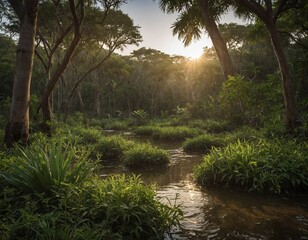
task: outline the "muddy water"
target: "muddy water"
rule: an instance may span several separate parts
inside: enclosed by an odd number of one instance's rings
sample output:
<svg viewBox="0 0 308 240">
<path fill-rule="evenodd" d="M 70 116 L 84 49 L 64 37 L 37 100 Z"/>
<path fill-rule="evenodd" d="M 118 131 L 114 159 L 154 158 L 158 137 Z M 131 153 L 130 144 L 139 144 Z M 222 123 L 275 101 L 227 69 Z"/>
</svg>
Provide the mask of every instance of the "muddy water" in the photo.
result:
<svg viewBox="0 0 308 240">
<path fill-rule="evenodd" d="M 245 239 L 253 240 L 256 239 L 298 239 L 303 240 L 308 239 L 308 195 L 299 195 L 286 198 L 274 196 L 247 193 L 228 189 L 203 189 L 196 185 L 192 177 L 192 170 L 194 166 L 202 160 L 202 156 L 185 154 L 180 147 L 180 144 L 157 144 L 162 148 L 168 150 L 172 157 L 172 162 L 170 166 L 162 168 L 150 169 L 132 172 L 119 165 L 105 167 L 102 172 L 103 177 L 113 173 L 140 174 L 144 182 L 149 183 L 157 183 L 158 187 L 157 197 L 166 202 L 166 197 L 173 202 L 177 196 L 176 202 L 180 203 L 184 214 L 184 218 L 180 229 L 173 229 L 171 236 L 166 236 L 166 239 Z"/>
</svg>

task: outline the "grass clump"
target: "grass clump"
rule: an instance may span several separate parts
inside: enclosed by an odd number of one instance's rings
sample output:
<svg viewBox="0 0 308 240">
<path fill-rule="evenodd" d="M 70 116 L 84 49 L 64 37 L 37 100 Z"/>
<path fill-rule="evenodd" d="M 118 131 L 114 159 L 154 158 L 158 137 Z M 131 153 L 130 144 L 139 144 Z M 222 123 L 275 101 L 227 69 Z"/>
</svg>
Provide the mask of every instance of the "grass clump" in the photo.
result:
<svg viewBox="0 0 308 240">
<path fill-rule="evenodd" d="M 196 152 L 207 153 L 211 151 L 214 148 L 222 147 L 224 145 L 224 141 L 216 137 L 209 135 L 201 135 L 194 138 L 186 140 L 183 145 L 183 148 L 185 152 Z"/>
<path fill-rule="evenodd" d="M 94 144 L 98 142 L 102 137 L 103 135 L 101 129 L 97 128 L 92 128 L 94 127 L 88 128 L 79 127 L 75 129 L 74 128 L 74 133 L 79 136 L 79 138 L 77 142 L 82 145 L 85 144 Z"/>
<path fill-rule="evenodd" d="M 118 160 L 123 156 L 123 152 L 129 148 L 130 147 L 134 145 L 134 142 L 127 140 L 122 137 L 118 136 L 108 136 L 102 138 L 93 146 L 93 150 L 90 157 L 99 156 L 100 161 L 101 160 Z"/>
<path fill-rule="evenodd" d="M 196 128 L 199 128 L 205 130 L 210 133 L 221 133 L 229 131 L 233 128 L 232 127 L 228 121 L 224 121 L 220 120 L 221 121 L 210 119 L 204 120 L 198 119 L 190 122 L 189 121 L 189 126 Z"/>
<path fill-rule="evenodd" d="M 129 128 L 129 124 L 130 124 L 128 120 L 124 121 L 126 120 L 112 119 L 107 119 L 103 121 L 102 120 L 103 129 L 108 130 L 119 130 L 117 131 L 128 130 Z"/>
<path fill-rule="evenodd" d="M 200 134 L 200 132 L 198 129 L 181 126 L 176 126 L 178 127 L 166 127 L 158 128 L 153 132 L 153 136 L 152 134 L 154 140 L 169 141 L 182 141 L 186 139 L 187 138 L 191 138 L 196 136 Z"/>
<path fill-rule="evenodd" d="M 87 159 L 88 154 L 86 151 L 78 150 L 72 146 L 63 147 L 63 145 L 60 141 L 59 143 L 52 142 L 48 145 L 38 145 L 23 150 L 18 148 L 19 156 L 9 164 L 8 171 L 0 172 L 0 177 L 4 178 L 8 184 L 12 185 L 25 192 L 30 192 L 50 194 L 55 191 L 69 184 L 81 185 L 89 175 L 93 168 L 95 163 L 90 163 Z"/>
<path fill-rule="evenodd" d="M 222 149 L 215 149 L 208 155 L 204 157 L 204 161 L 195 169 L 195 176 L 198 182 L 205 185 L 210 184 L 231 185 L 235 185 L 250 191 L 256 191 L 261 192 L 266 191 L 275 193 L 300 192 L 307 192 L 308 188 L 308 148 L 307 143 L 300 143 L 295 140 L 261 140 L 258 142 L 241 142 L 233 143 Z"/>
<path fill-rule="evenodd" d="M 124 152 L 123 157 L 123 161 L 124 165 L 130 168 L 139 168 L 144 167 L 159 166 L 168 164 L 170 162 L 170 158 L 167 152 L 167 151 L 154 147 L 149 144 L 136 144 L 136 145 L 129 149 Z"/>
<path fill-rule="evenodd" d="M 168 232 L 173 225 L 179 226 L 179 221 L 182 217 L 182 213 L 180 209 L 176 204 L 172 205 L 167 205 L 160 202 L 155 198 L 155 189 L 151 186 L 142 185 L 140 178 L 135 176 L 128 178 L 124 176 L 114 176 L 102 181 L 97 178 L 93 178 L 83 186 L 70 185 L 70 187 L 62 191 L 58 191 L 54 197 L 48 198 L 44 195 L 22 194 L 14 189 L 8 188 L 0 192 L 0 227 L 1 239 L 5 240 L 14 239 L 77 239 L 84 240 L 91 239 L 95 240 L 108 239 L 125 239 L 129 240 L 138 239 L 163 239 L 164 234 Z"/>
<path fill-rule="evenodd" d="M 155 126 L 140 126 L 136 128 L 135 127 L 134 132 L 135 134 L 141 136 L 152 136 L 154 132 L 158 131 L 159 127 Z"/>
</svg>

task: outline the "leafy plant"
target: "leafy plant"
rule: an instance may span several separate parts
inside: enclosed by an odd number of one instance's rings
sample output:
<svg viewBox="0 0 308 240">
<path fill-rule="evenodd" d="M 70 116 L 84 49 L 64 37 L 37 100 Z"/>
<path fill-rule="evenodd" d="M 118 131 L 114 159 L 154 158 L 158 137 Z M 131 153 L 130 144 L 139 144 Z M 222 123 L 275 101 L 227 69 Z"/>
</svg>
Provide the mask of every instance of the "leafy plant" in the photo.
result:
<svg viewBox="0 0 308 240">
<path fill-rule="evenodd" d="M 138 110 L 133 111 L 132 115 L 135 121 L 136 126 L 137 125 L 141 125 L 145 124 L 148 120 L 149 115 L 145 110 L 141 109 L 136 109 Z"/>
<path fill-rule="evenodd" d="M 83 240 L 92 239 L 96 240 L 103 239 L 126 239 L 130 240 L 141 239 L 162 239 L 165 233 L 169 231 L 172 225 L 179 226 L 179 222 L 182 217 L 182 211 L 176 203 L 172 204 L 164 204 L 157 200 L 154 186 L 149 186 L 143 185 L 139 177 L 134 176 L 130 177 L 116 175 L 103 180 L 95 177 L 82 186 L 71 185 L 70 187 L 57 191 L 57 195 L 49 198 L 44 195 L 39 198 L 33 194 L 29 195 L 21 194 L 17 192 L 13 189 L 7 188 L 0 192 L 0 225 L 1 239 L 5 240 L 14 239 L 78 239 Z"/>
<path fill-rule="evenodd" d="M 122 137 L 118 136 L 107 136 L 109 137 L 104 137 L 99 140 L 98 143 L 93 146 L 93 150 L 91 154 L 92 157 L 99 155 L 101 160 L 110 160 L 117 159 L 119 160 L 122 156 L 124 151 L 135 144 L 131 141 L 127 140 Z"/>
<path fill-rule="evenodd" d="M 156 147 L 154 147 L 149 144 L 136 144 L 136 145 L 129 149 L 124 152 L 122 160 L 125 166 L 132 168 L 149 167 L 153 166 L 164 165 L 168 164 L 170 160 L 170 158 L 168 154 L 165 150 L 159 149 Z"/>
<path fill-rule="evenodd" d="M 216 137 L 209 135 L 201 135 L 191 139 L 188 139 L 184 142 L 183 147 L 184 151 L 189 152 L 202 152 L 207 153 L 213 149 L 214 148 L 222 147 L 224 145 L 224 141 Z"/>
<path fill-rule="evenodd" d="M 258 142 L 241 142 L 233 143 L 222 149 L 215 149 L 208 155 L 204 157 L 204 161 L 195 169 L 195 176 L 199 183 L 207 184 L 238 185 L 250 191 L 267 191 L 276 193 L 280 193 L 296 191 L 307 191 L 308 187 L 308 152 L 307 143 L 301 143 L 294 140 L 276 140 L 261 140 Z"/>
<path fill-rule="evenodd" d="M 153 139 L 157 140 L 170 141 L 182 141 L 188 138 L 194 137 L 200 134 L 200 132 L 198 129 L 181 126 L 177 126 L 179 127 L 167 127 L 157 128 L 153 133 Z"/>
<path fill-rule="evenodd" d="M 9 170 L 5 172 L 0 172 L 0 176 L 4 178 L 6 182 L 14 186 L 23 191 L 27 192 L 44 193 L 49 194 L 54 191 L 66 186 L 68 184 L 82 185 L 93 169 L 95 163 L 91 163 L 87 161 L 87 152 L 80 150 L 78 150 L 72 146 L 63 147 L 63 143 L 52 142 L 48 145 L 37 145 L 30 148 L 18 150 L 20 154 L 16 160 L 10 164 Z"/>
<path fill-rule="evenodd" d="M 155 126 L 140 126 L 134 129 L 134 133 L 137 135 L 144 136 L 149 136 L 153 135 L 153 134 L 156 130 L 157 132 L 159 127 Z"/>
</svg>

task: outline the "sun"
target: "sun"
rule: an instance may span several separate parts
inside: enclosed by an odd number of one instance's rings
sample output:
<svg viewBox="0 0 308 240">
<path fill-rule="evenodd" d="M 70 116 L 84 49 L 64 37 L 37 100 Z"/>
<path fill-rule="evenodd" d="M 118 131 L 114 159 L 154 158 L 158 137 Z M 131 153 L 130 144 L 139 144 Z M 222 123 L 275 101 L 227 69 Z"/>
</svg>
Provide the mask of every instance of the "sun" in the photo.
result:
<svg viewBox="0 0 308 240">
<path fill-rule="evenodd" d="M 199 59 L 202 55 L 203 53 L 204 45 L 202 43 L 198 42 L 196 43 L 192 43 L 188 46 L 183 49 L 182 55 L 183 55 L 191 59 L 191 60 L 195 60 Z"/>
</svg>

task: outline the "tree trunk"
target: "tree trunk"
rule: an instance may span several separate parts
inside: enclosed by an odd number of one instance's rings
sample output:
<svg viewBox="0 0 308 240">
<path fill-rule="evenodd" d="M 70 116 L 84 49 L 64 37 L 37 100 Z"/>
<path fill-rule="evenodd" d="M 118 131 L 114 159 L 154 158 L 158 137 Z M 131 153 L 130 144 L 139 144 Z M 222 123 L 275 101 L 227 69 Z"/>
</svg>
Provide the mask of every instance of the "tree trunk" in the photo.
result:
<svg viewBox="0 0 308 240">
<path fill-rule="evenodd" d="M 292 131 L 297 127 L 298 121 L 297 123 L 298 118 L 297 115 L 296 100 L 291 75 L 290 75 L 287 61 L 282 42 L 281 37 L 274 22 L 271 19 L 265 22 L 266 25 L 271 38 L 272 45 L 278 62 L 282 80 L 284 93 L 284 100 L 286 112 L 286 123 L 287 129 Z"/>
<path fill-rule="evenodd" d="M 273 6 L 271 1 L 266 1 L 265 9 L 260 3 L 256 1 L 242 0 L 235 0 L 235 2 L 242 6 L 246 7 L 249 11 L 255 14 L 265 24 L 270 35 L 272 46 L 276 56 L 278 62 L 281 75 L 284 93 L 284 99 L 286 114 L 285 114 L 287 130 L 293 131 L 297 128 L 298 122 L 297 110 L 296 103 L 295 92 L 292 85 L 292 79 L 289 71 L 287 59 L 284 50 L 280 34 L 279 33 L 275 21 L 277 17 L 279 12 L 281 13 L 283 6 L 288 1 L 282 1 L 280 6 L 281 8 L 276 10 L 276 14 L 273 15 Z"/>
<path fill-rule="evenodd" d="M 51 94 L 56 84 L 65 70 L 81 38 L 81 26 L 84 16 L 84 7 L 83 0 L 81 0 L 79 5 L 80 11 L 80 16 L 78 20 L 76 9 L 76 5 L 74 0 L 69 0 L 70 9 L 73 17 L 74 27 L 74 36 L 68 48 L 67 49 L 63 59 L 59 66 L 56 70 L 54 74 L 49 81 L 42 96 L 40 105 L 38 109 L 42 108 L 43 120 L 41 127 L 43 132 L 51 136 L 51 129 L 49 123 L 51 120 L 52 116 L 50 100 Z"/>
<path fill-rule="evenodd" d="M 30 1 L 24 6 L 18 6 L 22 8 L 23 15 L 18 15 L 21 25 L 19 39 L 17 47 L 16 66 L 16 70 L 14 78 L 13 97 L 12 101 L 9 121 L 7 125 L 4 140 L 5 144 L 10 147 L 15 143 L 19 141 L 23 144 L 28 144 L 29 138 L 29 114 L 30 92 L 30 86 L 32 74 L 34 50 L 38 8 L 38 0 Z M 16 4 L 16 1 L 10 1 L 11 4 Z M 13 7 L 15 11 L 17 10 Z"/>
<path fill-rule="evenodd" d="M 231 60 L 226 44 L 219 31 L 213 16 L 210 12 L 209 9 L 208 0 L 198 0 L 199 7 L 200 7 L 204 22 L 207 31 L 210 37 L 221 65 L 225 78 L 226 79 L 227 79 L 229 75 L 235 75 L 236 71 Z"/>
</svg>

